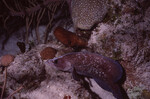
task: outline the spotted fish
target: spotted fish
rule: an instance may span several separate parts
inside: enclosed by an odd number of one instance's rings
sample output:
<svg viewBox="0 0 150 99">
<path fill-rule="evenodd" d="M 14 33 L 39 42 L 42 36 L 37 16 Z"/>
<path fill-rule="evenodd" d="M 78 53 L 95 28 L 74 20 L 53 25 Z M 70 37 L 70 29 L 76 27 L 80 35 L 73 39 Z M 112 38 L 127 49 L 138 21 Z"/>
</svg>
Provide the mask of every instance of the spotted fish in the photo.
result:
<svg viewBox="0 0 150 99">
<path fill-rule="evenodd" d="M 87 77 L 93 78 L 98 84 L 100 86 L 104 89 L 113 93 L 114 96 L 118 99 L 124 99 L 120 90 L 120 86 L 116 83 L 122 78 L 123 73 L 123 69 L 121 65 L 117 62 L 107 57 L 103 56 L 99 54 L 87 52 L 73 52 L 64 55 L 57 58 L 51 59 L 46 62 L 47 64 L 56 68 L 60 70 L 65 71 L 71 72 L 74 78 L 74 79 L 78 80 L 77 76 L 76 76 L 77 74 L 80 75 Z"/>
</svg>

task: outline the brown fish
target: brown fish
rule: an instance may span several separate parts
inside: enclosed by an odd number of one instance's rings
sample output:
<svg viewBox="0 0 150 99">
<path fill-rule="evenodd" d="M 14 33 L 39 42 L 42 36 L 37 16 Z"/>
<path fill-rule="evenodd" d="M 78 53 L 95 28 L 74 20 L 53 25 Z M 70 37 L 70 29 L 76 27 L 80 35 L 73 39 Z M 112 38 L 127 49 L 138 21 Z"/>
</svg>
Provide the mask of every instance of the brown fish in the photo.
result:
<svg viewBox="0 0 150 99">
<path fill-rule="evenodd" d="M 75 34 L 75 33 L 68 31 L 61 27 L 56 27 L 55 31 L 54 29 L 54 34 L 57 40 L 59 41 L 65 45 L 70 47 L 83 48 L 87 46 L 87 42 L 83 39 Z"/>
</svg>

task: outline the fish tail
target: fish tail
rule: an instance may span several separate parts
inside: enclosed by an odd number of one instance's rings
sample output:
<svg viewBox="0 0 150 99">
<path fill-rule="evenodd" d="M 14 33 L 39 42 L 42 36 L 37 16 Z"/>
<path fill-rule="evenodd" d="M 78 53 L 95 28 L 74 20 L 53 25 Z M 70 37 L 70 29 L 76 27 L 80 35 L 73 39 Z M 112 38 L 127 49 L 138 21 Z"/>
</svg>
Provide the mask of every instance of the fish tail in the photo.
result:
<svg viewBox="0 0 150 99">
<path fill-rule="evenodd" d="M 112 87 L 112 92 L 115 98 L 116 97 L 118 99 L 129 99 L 126 93 L 122 87 L 117 84 L 114 84 L 110 87 Z"/>
</svg>

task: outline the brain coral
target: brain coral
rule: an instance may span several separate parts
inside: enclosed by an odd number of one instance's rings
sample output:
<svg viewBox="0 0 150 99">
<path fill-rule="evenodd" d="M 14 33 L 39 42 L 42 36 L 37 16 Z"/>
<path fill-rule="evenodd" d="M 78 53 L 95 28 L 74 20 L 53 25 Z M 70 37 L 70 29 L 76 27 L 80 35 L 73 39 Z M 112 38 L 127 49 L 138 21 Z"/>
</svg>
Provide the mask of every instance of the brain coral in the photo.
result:
<svg viewBox="0 0 150 99">
<path fill-rule="evenodd" d="M 91 29 L 93 26 L 94 25 L 102 20 L 105 15 L 107 12 L 108 7 L 107 2 L 107 0 L 72 0 L 71 6 L 71 10 L 72 18 L 74 25 L 75 28 L 86 29 Z"/>
</svg>

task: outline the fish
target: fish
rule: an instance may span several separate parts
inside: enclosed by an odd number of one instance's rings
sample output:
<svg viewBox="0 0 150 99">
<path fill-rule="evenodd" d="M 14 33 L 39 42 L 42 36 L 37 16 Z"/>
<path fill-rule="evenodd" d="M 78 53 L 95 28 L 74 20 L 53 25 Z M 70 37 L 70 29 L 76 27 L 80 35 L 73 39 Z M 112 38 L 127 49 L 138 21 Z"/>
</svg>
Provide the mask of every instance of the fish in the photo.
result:
<svg viewBox="0 0 150 99">
<path fill-rule="evenodd" d="M 74 79 L 78 81 L 79 79 L 78 75 L 81 75 L 87 77 L 92 78 L 96 81 L 99 86 L 108 91 L 112 92 L 115 98 L 120 99 L 124 99 L 119 86 L 118 81 L 122 78 L 123 74 L 123 67 L 116 61 L 110 58 L 109 58 L 97 53 L 85 52 L 70 52 L 72 53 L 68 53 L 57 58 L 51 59 L 46 61 L 46 64 L 55 68 L 59 70 L 67 72 L 71 72 Z"/>
</svg>

